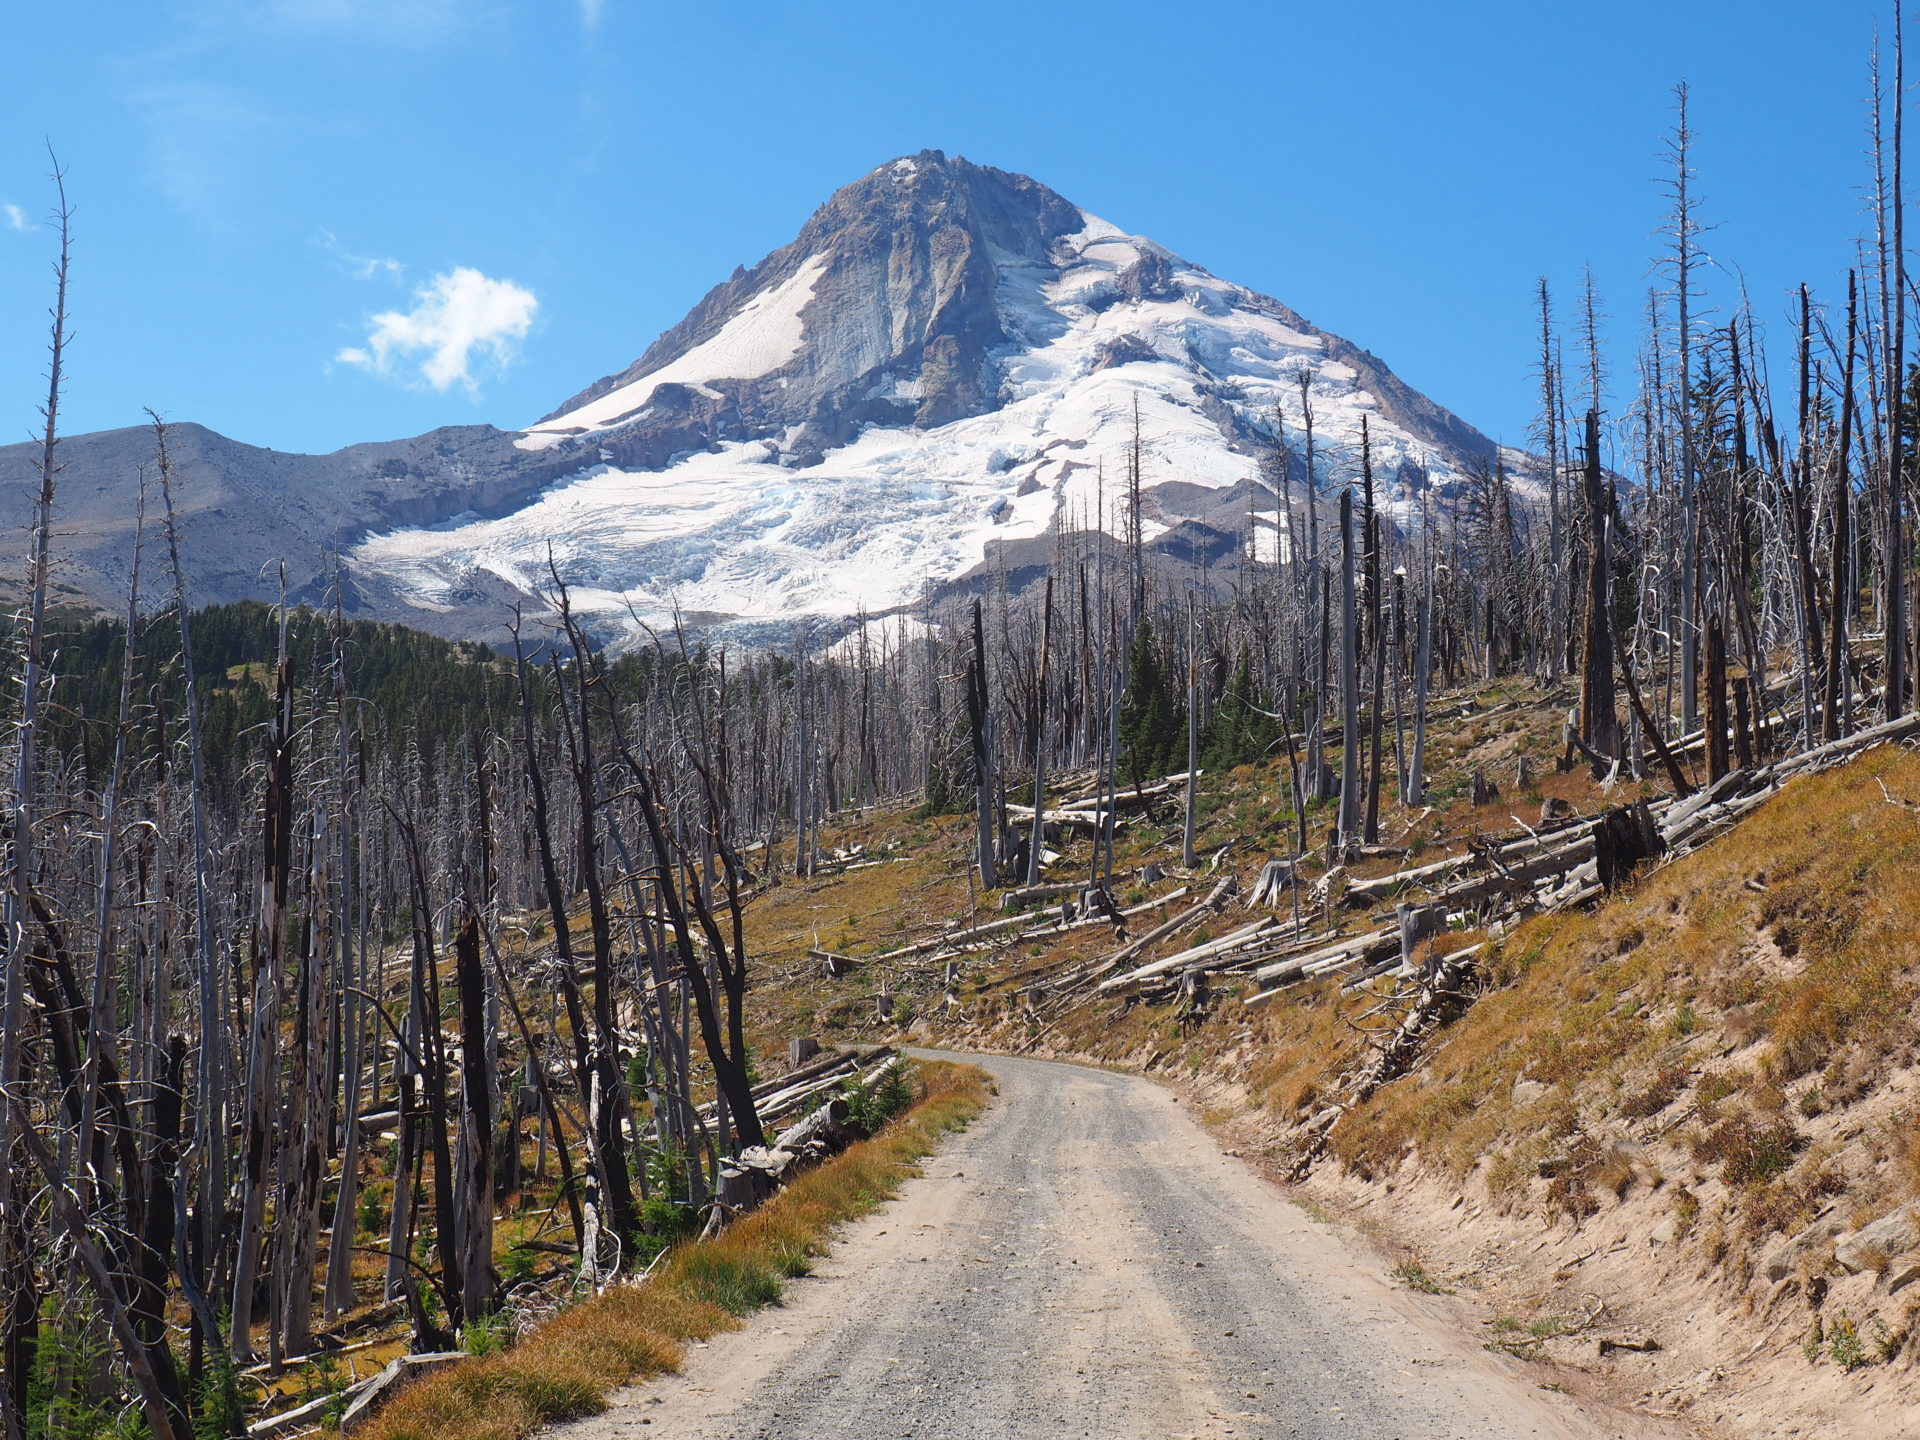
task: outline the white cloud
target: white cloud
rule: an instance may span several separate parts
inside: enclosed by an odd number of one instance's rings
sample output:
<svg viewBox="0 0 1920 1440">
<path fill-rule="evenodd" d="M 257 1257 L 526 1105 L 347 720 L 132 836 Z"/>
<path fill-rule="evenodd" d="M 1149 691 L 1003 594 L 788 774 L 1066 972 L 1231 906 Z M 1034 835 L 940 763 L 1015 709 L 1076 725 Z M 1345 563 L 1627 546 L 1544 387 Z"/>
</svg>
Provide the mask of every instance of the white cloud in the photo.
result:
<svg viewBox="0 0 1920 1440">
<path fill-rule="evenodd" d="M 3 214 L 8 227 L 17 232 L 30 232 L 40 228 L 28 219 L 25 211 L 18 205 L 8 202 L 0 203 L 0 214 Z"/>
<path fill-rule="evenodd" d="M 597 31 L 603 14 L 603 0 L 579 0 L 579 8 L 581 23 L 584 29 L 590 33 Z"/>
<path fill-rule="evenodd" d="M 332 232 L 323 230 L 316 241 L 334 257 L 343 271 L 357 279 L 370 280 L 383 277 L 397 279 L 404 273 L 405 267 L 401 262 L 387 257 L 373 257 L 357 255 L 347 250 Z"/>
<path fill-rule="evenodd" d="M 477 360 L 489 360 L 504 369 L 527 333 L 539 305 L 534 293 L 510 281 L 493 279 L 470 267 L 458 267 L 415 289 L 416 306 L 409 312 L 388 311 L 369 318 L 367 344 L 340 349 L 334 359 L 407 384 L 422 383 L 441 393 L 457 385 L 476 395 L 479 390 L 472 368 Z"/>
</svg>

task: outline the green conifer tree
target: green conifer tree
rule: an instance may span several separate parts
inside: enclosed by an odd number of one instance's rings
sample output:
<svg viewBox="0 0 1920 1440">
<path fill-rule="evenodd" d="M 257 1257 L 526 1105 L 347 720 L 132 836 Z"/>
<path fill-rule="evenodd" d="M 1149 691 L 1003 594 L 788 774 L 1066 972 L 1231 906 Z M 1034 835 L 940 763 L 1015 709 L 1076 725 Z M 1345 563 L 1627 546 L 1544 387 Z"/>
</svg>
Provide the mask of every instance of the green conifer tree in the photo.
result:
<svg viewBox="0 0 1920 1440">
<path fill-rule="evenodd" d="M 1122 770 L 1136 787 L 1154 777 L 1183 768 L 1185 748 L 1185 712 L 1154 649 L 1152 623 L 1142 617 L 1130 648 L 1128 679 L 1122 702 L 1119 724 Z"/>
<path fill-rule="evenodd" d="M 1277 725 L 1260 710 L 1252 675 L 1250 653 L 1242 646 L 1233 676 L 1201 733 L 1201 764 L 1206 770 L 1219 771 L 1254 762 L 1264 756 L 1278 735 Z"/>
</svg>

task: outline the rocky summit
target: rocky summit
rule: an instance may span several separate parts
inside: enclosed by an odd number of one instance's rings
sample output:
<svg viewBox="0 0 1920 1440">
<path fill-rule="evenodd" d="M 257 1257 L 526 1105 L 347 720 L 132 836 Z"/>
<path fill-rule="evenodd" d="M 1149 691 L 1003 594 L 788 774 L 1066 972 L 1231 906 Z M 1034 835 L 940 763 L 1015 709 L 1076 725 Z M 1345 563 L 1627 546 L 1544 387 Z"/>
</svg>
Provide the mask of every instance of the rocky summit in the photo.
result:
<svg viewBox="0 0 1920 1440">
<path fill-rule="evenodd" d="M 259 449 L 183 424 L 172 437 L 184 551 L 197 601 L 265 594 L 283 560 L 296 596 L 318 599 L 335 556 L 355 608 L 449 634 L 498 639 L 515 604 L 537 613 L 557 569 L 589 624 L 614 644 L 669 615 L 758 636 L 908 610 L 951 586 L 1044 563 L 1062 532 L 1123 531 L 1131 476 L 1138 466 L 1144 540 L 1163 556 L 1211 565 L 1242 551 L 1279 554 L 1277 487 L 1342 485 L 1360 469 L 1363 425 L 1380 494 L 1403 520 L 1502 462 L 1524 475 L 1530 464 L 1403 383 L 1378 360 L 1270 298 L 1234 284 L 1080 209 L 1035 180 L 930 151 L 889 162 L 836 193 L 786 246 L 725 280 L 623 372 L 600 379 L 519 433 L 472 425 L 310 457 Z M 73 599 L 113 606 L 124 587 L 138 478 L 151 438 L 126 429 L 64 441 L 62 577 Z M 0 450 L 0 486 L 24 506 L 38 455 L 23 445 Z"/>
</svg>

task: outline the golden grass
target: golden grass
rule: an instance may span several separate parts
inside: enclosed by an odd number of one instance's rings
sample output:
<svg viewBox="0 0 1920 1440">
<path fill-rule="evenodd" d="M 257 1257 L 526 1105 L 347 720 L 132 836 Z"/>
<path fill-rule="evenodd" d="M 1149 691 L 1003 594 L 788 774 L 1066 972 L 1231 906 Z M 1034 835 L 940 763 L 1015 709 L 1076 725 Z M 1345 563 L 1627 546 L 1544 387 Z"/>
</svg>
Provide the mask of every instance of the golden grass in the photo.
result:
<svg viewBox="0 0 1920 1440">
<path fill-rule="evenodd" d="M 881 1133 L 803 1175 L 763 1207 L 713 1239 L 675 1250 L 648 1284 L 618 1287 L 572 1306 L 509 1351 L 462 1363 L 413 1383 L 360 1432 L 367 1440 L 521 1440 L 546 1425 L 600 1412 L 613 1389 L 678 1367 L 685 1343 L 737 1326 L 739 1315 L 778 1299 L 781 1279 L 803 1273 L 812 1257 L 825 1253 L 835 1227 L 869 1211 L 893 1194 L 946 1133 L 966 1125 L 984 1106 L 991 1084 L 977 1067 L 930 1062 L 919 1066 L 918 1098 L 913 1108 Z"/>
<path fill-rule="evenodd" d="M 1832 1062 L 1910 1055 L 1920 1042 L 1913 1007 L 1920 970 L 1920 815 L 1898 801 L 1920 800 L 1920 754 L 1883 746 L 1840 768 L 1799 780 L 1723 839 L 1643 879 L 1627 894 L 1591 914 L 1537 918 L 1508 937 L 1491 963 L 1497 988 L 1445 1033 L 1418 1079 L 1388 1088 L 1344 1119 L 1331 1144 L 1343 1162 L 1364 1173 L 1397 1163 L 1410 1149 L 1459 1176 L 1486 1159 L 1489 1187 L 1516 1189 L 1577 1157 L 1585 1130 L 1607 1117 L 1634 1118 L 1664 1111 L 1716 1045 L 1755 1046 L 1751 1054 L 1697 1078 L 1701 1108 L 1739 1103 L 1751 1117 L 1718 1134 L 1729 1184 L 1759 1184 L 1781 1173 L 1783 1086 Z M 1768 1144 L 1738 1144 L 1749 1131 Z"/>
</svg>

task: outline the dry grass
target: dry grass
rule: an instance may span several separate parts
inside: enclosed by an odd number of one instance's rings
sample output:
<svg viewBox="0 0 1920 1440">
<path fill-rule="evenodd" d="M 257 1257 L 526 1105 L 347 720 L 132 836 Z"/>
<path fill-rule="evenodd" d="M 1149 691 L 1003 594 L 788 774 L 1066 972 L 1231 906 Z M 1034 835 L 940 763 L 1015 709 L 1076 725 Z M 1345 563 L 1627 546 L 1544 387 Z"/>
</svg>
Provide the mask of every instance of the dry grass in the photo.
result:
<svg viewBox="0 0 1920 1440">
<path fill-rule="evenodd" d="M 825 1253 L 835 1227 L 867 1212 L 890 1196 L 947 1132 L 963 1127 L 984 1105 L 990 1082 L 976 1067 L 929 1063 L 920 1067 L 918 1103 L 885 1131 L 800 1177 L 767 1205 L 710 1241 L 692 1243 L 672 1254 L 649 1284 L 617 1287 L 570 1308 L 509 1351 L 463 1363 L 415 1382 L 359 1433 L 369 1440 L 521 1440 L 545 1425 L 600 1412 L 611 1389 L 678 1367 L 684 1341 L 701 1339 L 738 1324 L 737 1316 L 778 1300 L 782 1279 L 805 1273 L 812 1257 Z"/>
<path fill-rule="evenodd" d="M 1345 1119 L 1332 1138 L 1339 1158 L 1364 1174 L 1394 1165 L 1411 1150 L 1460 1177 L 1486 1159 L 1489 1188 L 1517 1193 L 1541 1177 L 1556 1183 L 1546 1208 L 1579 1209 L 1578 1186 L 1590 1181 L 1611 1190 L 1620 1177 L 1590 1133 L 1604 1122 L 1661 1115 L 1684 1096 L 1691 1079 L 1705 1124 L 1699 1148 L 1735 1188 L 1766 1186 L 1795 1165 L 1791 1126 L 1778 1117 L 1796 1077 L 1830 1067 L 1821 1104 L 1844 1103 L 1920 1042 L 1913 1009 L 1920 969 L 1920 816 L 1897 801 L 1920 799 L 1920 755 L 1885 746 L 1840 769 L 1799 780 L 1726 838 L 1647 877 L 1629 894 L 1591 914 L 1537 919 L 1508 938 L 1491 963 L 1496 989 L 1446 1033 L 1419 1078 L 1391 1087 Z M 1758 1044 L 1750 1068 L 1693 1073 L 1713 1053 Z M 1274 1096 L 1285 1104 L 1306 1082 L 1295 1078 Z M 1275 1066 L 1297 1072 L 1301 1062 L 1282 1057 Z"/>
</svg>

